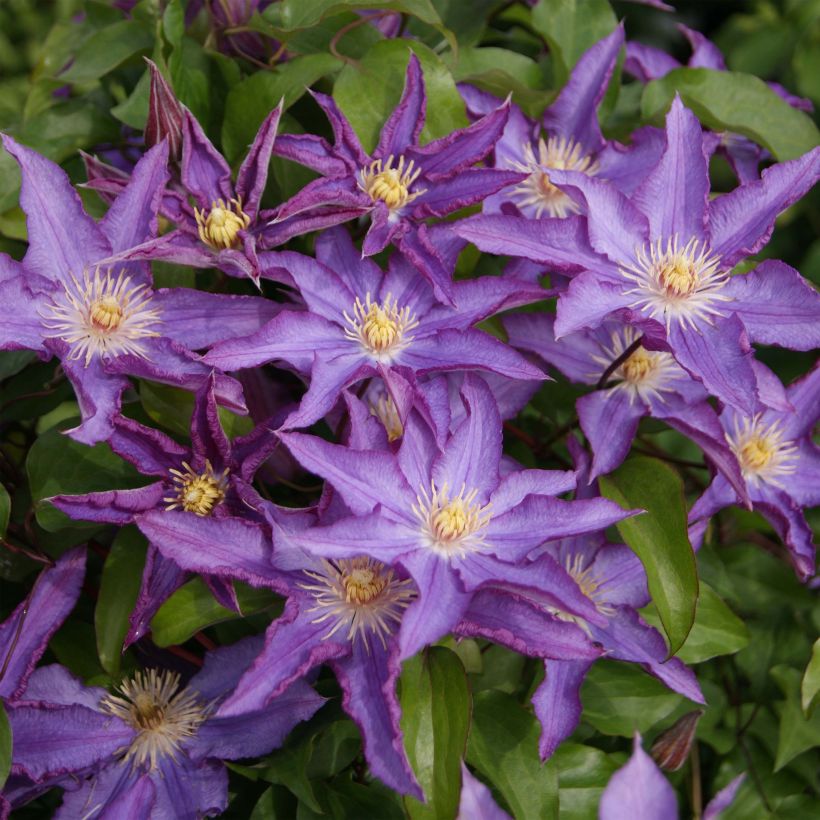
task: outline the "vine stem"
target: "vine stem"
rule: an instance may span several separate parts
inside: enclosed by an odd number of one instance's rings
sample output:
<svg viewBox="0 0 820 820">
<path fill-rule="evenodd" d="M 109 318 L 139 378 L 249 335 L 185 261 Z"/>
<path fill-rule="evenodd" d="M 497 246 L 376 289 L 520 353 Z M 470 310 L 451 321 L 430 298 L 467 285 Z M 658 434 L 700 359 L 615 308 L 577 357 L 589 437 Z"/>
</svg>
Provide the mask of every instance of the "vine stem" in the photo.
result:
<svg viewBox="0 0 820 820">
<path fill-rule="evenodd" d="M 643 339 L 643 335 L 641 335 L 620 354 L 606 369 L 600 378 L 595 388 L 597 390 L 603 389 L 610 377 L 620 365 L 624 363 L 640 346 Z"/>
</svg>

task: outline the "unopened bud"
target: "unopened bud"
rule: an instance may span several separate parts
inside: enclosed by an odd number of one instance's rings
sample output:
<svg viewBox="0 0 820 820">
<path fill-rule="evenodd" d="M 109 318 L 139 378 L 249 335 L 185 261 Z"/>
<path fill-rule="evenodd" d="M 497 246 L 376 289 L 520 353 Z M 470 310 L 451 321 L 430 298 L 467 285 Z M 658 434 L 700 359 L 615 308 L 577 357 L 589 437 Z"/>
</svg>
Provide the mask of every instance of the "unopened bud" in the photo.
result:
<svg viewBox="0 0 820 820">
<path fill-rule="evenodd" d="M 171 88 L 154 63 L 146 59 L 151 75 L 150 81 L 149 112 L 144 134 L 146 146 L 151 147 L 165 139 L 168 141 L 169 158 L 173 161 L 181 159 L 182 145 L 182 131 L 183 107 L 176 98 Z"/>
<path fill-rule="evenodd" d="M 677 771 L 685 762 L 689 754 L 693 742 L 698 721 L 703 714 L 703 710 L 695 710 L 684 715 L 669 728 L 660 734 L 653 743 L 650 752 L 652 757 L 659 767 L 667 771 Z"/>
</svg>

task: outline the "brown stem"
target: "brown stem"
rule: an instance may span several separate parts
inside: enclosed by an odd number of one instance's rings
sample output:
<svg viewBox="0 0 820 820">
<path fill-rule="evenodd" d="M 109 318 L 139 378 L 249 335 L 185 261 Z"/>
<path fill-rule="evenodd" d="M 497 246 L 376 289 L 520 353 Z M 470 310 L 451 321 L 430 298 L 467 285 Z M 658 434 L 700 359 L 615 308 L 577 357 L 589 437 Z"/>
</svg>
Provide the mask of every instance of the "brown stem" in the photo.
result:
<svg viewBox="0 0 820 820">
<path fill-rule="evenodd" d="M 692 744 L 690 751 L 691 791 L 691 803 L 693 816 L 693 820 L 700 820 L 703 809 L 703 800 L 701 775 L 698 744 L 696 739 Z"/>
<path fill-rule="evenodd" d="M 342 61 L 357 67 L 359 66 L 359 61 L 345 55 L 338 51 L 338 45 L 341 39 L 352 30 L 364 24 L 368 23 L 392 13 L 389 11 L 382 11 L 380 13 L 368 16 L 361 16 L 342 27 L 335 33 L 329 44 L 329 50 L 333 56 Z"/>
<path fill-rule="evenodd" d="M 603 389 L 610 377 L 615 371 L 622 364 L 640 347 L 643 338 L 643 334 L 631 344 L 609 365 L 600 378 L 595 389 L 598 390 Z"/>
</svg>

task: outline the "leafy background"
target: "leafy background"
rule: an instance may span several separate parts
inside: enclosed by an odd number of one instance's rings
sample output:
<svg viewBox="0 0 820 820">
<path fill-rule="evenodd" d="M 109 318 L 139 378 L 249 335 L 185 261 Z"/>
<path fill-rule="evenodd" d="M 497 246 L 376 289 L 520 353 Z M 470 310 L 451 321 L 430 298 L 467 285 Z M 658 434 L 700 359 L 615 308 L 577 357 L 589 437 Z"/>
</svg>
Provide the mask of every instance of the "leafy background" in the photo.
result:
<svg viewBox="0 0 820 820">
<path fill-rule="evenodd" d="M 820 0 L 705 0 L 676 3 L 677 14 L 607 0 L 541 0 L 535 6 L 502 0 L 282 1 L 250 20 L 249 27 L 283 46 L 290 59 L 268 63 L 226 56 L 203 14 L 187 29 L 181 0 L 140 0 L 128 18 L 109 2 L 5 0 L 0 6 L 0 128 L 64 166 L 76 183 L 85 179 L 79 149 L 138 155 L 149 95 L 144 55 L 154 59 L 230 161 L 237 163 L 266 113 L 284 96 L 283 131 L 323 133 L 327 125 L 304 98 L 306 85 L 333 95 L 368 146 L 400 94 L 409 44 L 423 62 L 429 95 L 428 140 L 467 123 L 455 83 L 467 80 L 540 115 L 582 52 L 625 17 L 628 37 L 663 48 L 685 63 L 689 51 L 674 24 L 681 21 L 711 37 L 725 53 L 730 72 L 705 78 L 689 68 L 646 87 L 616 75 L 601 111 L 606 135 L 625 138 L 640 124 L 657 123 L 676 89 L 709 127 L 745 133 L 785 160 L 817 144 L 817 130 L 811 118 L 788 109 L 754 77 L 780 82 L 820 107 Z M 817 811 L 820 788 L 820 641 L 811 647 L 820 625 L 815 593 L 797 583 L 764 519 L 743 511 L 728 509 L 715 518 L 695 567 L 681 557 L 685 506 L 706 484 L 697 449 L 653 421 L 644 421 L 638 433 L 637 456 L 603 484 L 607 495 L 648 507 L 650 514 L 622 526 L 621 534 L 646 561 L 655 600 L 644 616 L 664 628 L 679 657 L 694 666 L 707 700 L 686 766 L 671 775 L 685 817 L 741 771 L 749 775 L 726 818 L 805 818 Z M 643 732 L 646 746 L 695 706 L 634 666 L 608 660 L 595 664 L 583 688 L 583 723 L 545 766 L 537 758 L 538 725 L 527 703 L 542 674 L 540 665 L 501 647 L 449 641 L 406 663 L 402 677 L 403 727 L 410 756 L 431 799 L 427 805 L 401 799 L 366 775 L 358 732 L 342 712 L 335 682 L 323 676 L 317 684 L 331 704 L 294 732 L 284 748 L 261 760 L 232 768 L 230 818 L 453 818 L 458 803 L 459 761 L 463 755 L 501 804 L 519 818 L 593 818 L 602 787 L 628 756 L 633 731 Z M 89 449 L 60 434 L 78 413 L 70 388 L 53 365 L 17 352 L 0 354 L 0 591 L 0 618 L 22 600 L 40 566 L 30 555 L 59 555 L 76 543 L 89 541 L 90 567 L 80 604 L 50 644 L 49 655 L 92 684 L 109 685 L 135 666 L 173 657 L 176 664 L 194 662 L 206 649 L 263 630 L 281 605 L 269 592 L 239 589 L 244 619 L 218 606 L 202 582 L 190 581 L 163 606 L 152 622 L 152 637 L 119 654 L 144 559 L 146 545 L 134 527 L 121 530 L 73 522 L 40 500 L 51 495 L 139 485 L 142 479 L 103 444 Z M 530 466 L 554 467 L 567 457 L 559 439 L 572 417 L 577 390 L 560 380 L 543 388 L 517 421 L 506 450 Z M 763 255 L 780 257 L 820 284 L 820 213 L 817 190 L 785 213 Z M 185 437 L 192 397 L 166 387 L 143 384 L 128 397 L 127 414 Z M 25 219 L 16 203 L 20 177 L 12 158 L 0 153 L 0 250 L 20 259 L 25 251 Z M 250 284 L 157 264 L 157 282 L 250 293 Z M 402 13 L 401 25 L 412 40 L 386 40 L 370 25 L 357 25 L 354 6 Z M 276 158 L 266 198 L 271 206 L 296 192 L 311 175 Z M 786 382 L 811 367 L 813 355 L 765 350 L 760 355 Z M 503 261 L 464 254 L 458 275 L 491 272 Z M 51 793 L 18 812 L 20 818 L 46 816 L 60 801 Z M 278 502 L 304 504 L 304 496 L 273 482 L 262 489 Z M 734 185 L 728 166 L 718 158 L 712 168 L 714 191 Z M 0 718 L 0 779 L 7 759 L 8 735 Z M 246 432 L 248 420 L 222 415 L 231 434 Z M 105 210 L 94 194 L 82 192 L 87 209 L 97 215 Z"/>
</svg>

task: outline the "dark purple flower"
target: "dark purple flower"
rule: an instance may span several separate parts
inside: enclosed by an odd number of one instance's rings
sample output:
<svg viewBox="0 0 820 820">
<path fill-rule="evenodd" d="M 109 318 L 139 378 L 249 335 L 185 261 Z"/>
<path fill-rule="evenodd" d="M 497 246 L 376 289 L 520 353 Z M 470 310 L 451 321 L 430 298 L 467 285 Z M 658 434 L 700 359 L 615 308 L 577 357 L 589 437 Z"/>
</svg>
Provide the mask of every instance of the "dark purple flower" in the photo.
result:
<svg viewBox="0 0 820 820">
<path fill-rule="evenodd" d="M 522 380 L 541 380 L 544 375 L 517 352 L 472 325 L 502 309 L 541 299 L 546 293 L 538 287 L 508 278 L 488 277 L 452 283 L 455 307 L 438 304 L 431 288 L 408 259 L 399 253 L 393 255 L 386 276 L 373 261 L 361 258 L 343 228 L 326 231 L 316 242 L 316 260 L 291 252 L 266 254 L 267 273 L 297 286 L 309 310 L 285 310 L 256 334 L 214 347 L 205 357 L 204 362 L 226 370 L 254 367 L 269 361 L 283 361 L 305 377 L 310 372 L 310 386 L 298 409 L 283 423 L 286 428 L 308 426 L 333 409 L 343 389 L 369 377 L 382 377 L 402 420 L 413 402 L 415 377 L 435 372 L 478 369 Z"/>
<path fill-rule="evenodd" d="M 599 126 L 597 111 L 611 78 L 624 38 L 623 28 L 619 26 L 615 31 L 588 49 L 574 67 L 566 84 L 554 102 L 546 109 L 540 122 L 529 120 L 515 104 L 511 106 L 509 119 L 494 149 L 494 167 L 519 171 L 529 175 L 513 187 L 508 187 L 485 198 L 482 207 L 484 213 L 520 213 L 528 217 L 563 217 L 579 211 L 578 203 L 550 182 L 551 169 L 576 171 L 610 181 L 625 194 L 632 193 L 659 158 L 663 149 L 663 134 L 657 129 L 649 127 L 635 130 L 629 147 L 604 139 Z M 501 102 L 493 96 L 467 85 L 461 85 L 460 90 L 472 117 L 489 114 Z"/>
<path fill-rule="evenodd" d="M 705 136 L 704 145 L 708 155 L 717 152 L 725 155 L 742 184 L 758 179 L 760 163 L 769 153 L 745 136 L 728 132 L 712 132 Z M 623 70 L 645 83 L 662 77 L 672 70 L 682 67 L 681 63 L 664 51 L 636 42 L 628 42 L 626 46 L 626 58 Z M 692 68 L 704 68 L 720 71 L 728 70 L 723 57 L 717 46 L 700 33 L 682 24 L 677 24 L 677 28 L 687 39 L 691 48 L 691 55 L 685 66 Z M 792 107 L 809 112 L 814 109 L 810 100 L 792 95 L 777 83 L 769 82 L 769 87 Z"/>
<path fill-rule="evenodd" d="M 266 9 L 275 0 L 220 0 L 206 4 L 212 28 L 215 34 L 218 49 L 226 54 L 238 56 L 247 59 L 256 64 L 270 64 L 277 55 L 281 59 L 283 48 L 278 41 L 248 27 L 252 17 Z"/>
<path fill-rule="evenodd" d="M 710 201 L 708 167 L 700 125 L 676 97 L 667 118 L 667 146 L 660 161 L 629 199 L 608 184 L 577 172 L 553 171 L 551 181 L 575 198 L 587 216 L 586 229 L 580 218 L 530 220 L 500 215 L 471 217 L 454 226 L 455 232 L 484 251 L 521 256 L 574 275 L 567 290 L 559 297 L 555 333 L 559 337 L 586 327 L 597 327 L 607 316 L 620 310 L 625 320 L 642 326 L 647 318 L 665 326 L 665 338 L 656 339 L 652 346 L 670 349 L 676 360 L 716 397 L 747 412 L 754 412 L 758 394 L 750 341 L 805 350 L 820 346 L 820 296 L 792 269 L 778 261 L 763 262 L 752 274 L 730 277 L 730 268 L 762 247 L 769 238 L 777 215 L 811 188 L 820 174 L 820 147 L 795 160 L 767 168 L 760 179 Z"/>
<path fill-rule="evenodd" d="M 13 733 L 12 774 L 34 782 L 61 786 L 66 790 L 57 818 L 210 816 L 226 810 L 228 795 L 227 769 L 222 761 L 261 755 L 280 745 L 295 724 L 312 716 L 324 701 L 301 680 L 258 711 L 224 715 L 221 705 L 260 649 L 261 639 L 251 638 L 208 654 L 203 669 L 181 688 L 179 674 L 164 670 L 139 671 L 113 694 L 96 687 L 85 687 L 66 670 L 57 665 L 40 668 L 32 676 L 24 700 L 7 708 Z M 26 800 L 11 795 L 13 805 Z"/>
<path fill-rule="evenodd" d="M 738 459 L 753 508 L 766 518 L 786 545 L 796 571 L 803 581 L 815 572 L 815 548 L 811 531 L 802 510 L 820 504 L 820 451 L 812 439 L 812 432 L 820 414 L 820 366 L 788 387 L 785 393 L 789 408 L 781 410 L 758 407 L 755 413 L 745 414 L 726 406 L 720 417 L 728 443 Z M 717 474 L 709 487 L 694 505 L 690 513 L 690 523 L 703 522 L 719 510 L 738 502 L 739 495 L 722 474 Z"/>
<path fill-rule="evenodd" d="M 280 207 L 270 230 L 287 229 L 288 223 L 303 224 L 302 232 L 316 228 L 318 218 L 327 226 L 366 214 L 371 215 L 371 224 L 363 245 L 364 256 L 377 253 L 394 241 L 432 284 L 439 300 L 452 301 L 451 270 L 445 266 L 430 241 L 423 219 L 443 216 L 476 203 L 502 187 L 523 178 L 518 172 L 472 167 L 490 153 L 507 120 L 509 106 L 504 104 L 471 126 L 422 146 L 418 142 L 425 120 L 426 100 L 419 58 L 411 53 L 403 96 L 383 128 L 379 143 L 371 155 L 364 151 L 352 127 L 329 96 L 312 94 L 332 123 L 335 141 L 333 145 L 315 135 L 283 135 L 278 139 L 273 152 L 317 171 L 322 176 L 309 184 L 298 194 Z"/>
<path fill-rule="evenodd" d="M 51 567 L 43 570 L 38 576 L 28 596 L 0 626 L 0 698 L 7 701 L 14 700 L 23 695 L 29 678 L 52 637 L 73 608 L 79 595 L 85 570 L 86 547 L 78 547 L 66 553 Z"/>
<path fill-rule="evenodd" d="M 263 523 L 263 516 L 253 513 L 259 498 L 250 485 L 255 472 L 279 443 L 263 424 L 248 435 L 229 441 L 219 423 L 215 394 L 215 378 L 212 374 L 197 394 L 191 424 L 191 448 L 183 447 L 163 433 L 146 427 L 128 418 L 118 417 L 108 443 L 115 452 L 135 466 L 143 474 L 158 477 L 154 483 L 135 489 L 111 490 L 72 496 L 60 495 L 47 499 L 71 518 L 122 525 L 140 523 L 148 512 L 156 510 L 180 510 L 194 521 L 206 540 L 216 520 L 225 518 Z M 185 572 L 163 555 L 162 544 L 152 541 L 149 547 L 140 593 L 130 619 L 131 627 L 125 645 L 141 637 L 158 608 L 186 579 Z M 218 578 L 205 578 L 217 598 L 226 607 L 237 609 L 232 587 Z"/>
<path fill-rule="evenodd" d="M 113 418 L 120 412 L 121 396 L 131 375 L 194 390 L 200 387 L 212 371 L 192 352 L 231 336 L 253 331 L 274 315 L 279 307 L 268 299 L 211 294 L 189 289 L 153 289 L 146 263 L 120 261 L 127 251 L 155 234 L 157 209 L 167 177 L 165 143 L 152 148 L 137 165 L 128 185 L 99 224 L 87 216 L 64 171 L 50 161 L 4 135 L 5 147 L 21 165 L 23 180 L 20 203 L 27 216 L 29 247 L 21 264 L 0 255 L 0 294 L 9 314 L 0 328 L 0 349 L 32 349 L 45 359 L 55 354 L 74 387 L 83 423 L 69 433 L 76 439 L 93 445 L 111 435 Z M 219 402 L 241 413 L 246 412 L 240 384 L 230 377 L 216 376 L 216 394 Z"/>
<path fill-rule="evenodd" d="M 589 480 L 610 472 L 620 465 L 628 453 L 641 418 L 647 416 L 662 419 L 669 425 L 697 443 L 743 498 L 747 496 L 736 458 L 728 446 L 715 410 L 708 403 L 706 390 L 678 364 L 669 352 L 647 349 L 641 343 L 641 334 L 632 326 L 616 320 L 606 320 L 597 329 L 578 331 L 556 340 L 554 332 L 554 315 L 528 313 L 506 316 L 503 321 L 510 344 L 521 350 L 534 353 L 558 369 L 571 381 L 596 386 L 595 390 L 577 400 L 577 410 L 581 427 L 594 451 Z M 605 374 L 605 383 L 598 387 Z"/>
</svg>

